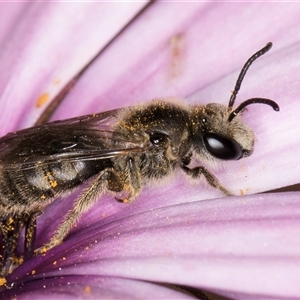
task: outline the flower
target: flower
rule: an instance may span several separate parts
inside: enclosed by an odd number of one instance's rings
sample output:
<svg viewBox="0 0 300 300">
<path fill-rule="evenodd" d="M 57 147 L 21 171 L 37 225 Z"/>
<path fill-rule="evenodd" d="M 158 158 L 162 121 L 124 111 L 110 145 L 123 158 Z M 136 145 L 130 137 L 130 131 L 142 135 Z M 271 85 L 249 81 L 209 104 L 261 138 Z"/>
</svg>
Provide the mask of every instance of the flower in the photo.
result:
<svg viewBox="0 0 300 300">
<path fill-rule="evenodd" d="M 243 160 L 208 166 L 222 183 L 236 194 L 253 194 L 248 196 L 225 197 L 218 191 L 207 186 L 205 180 L 191 186 L 178 172 L 169 185 L 146 187 L 137 201 L 129 205 L 118 203 L 110 196 L 104 196 L 85 214 L 63 243 L 41 256 L 30 259 L 7 276 L 9 289 L 2 288 L 1 297 L 36 298 L 173 298 L 192 298 L 196 288 L 233 298 L 294 298 L 299 296 L 300 239 L 298 234 L 300 207 L 299 192 L 285 193 L 254 194 L 299 183 L 298 137 L 300 128 L 297 113 L 299 109 L 299 67 L 298 56 L 300 44 L 297 38 L 299 14 L 296 3 L 175 3 L 159 2 L 149 4 L 137 3 L 3 3 L 0 12 L 5 18 L 6 26 L 0 36 L 2 46 L 1 65 L 1 111 L 5 117 L 0 120 L 2 133 L 32 125 L 63 86 L 102 48 L 101 54 L 81 77 L 53 116 L 55 120 L 134 104 L 152 98 L 174 96 L 187 98 L 189 103 L 205 103 L 216 102 L 226 104 L 242 64 L 250 55 L 270 41 L 274 43 L 274 48 L 251 66 L 236 100 L 237 104 L 246 99 L 259 96 L 276 100 L 280 105 L 280 114 L 263 105 L 249 106 L 242 119 L 255 131 L 257 139 L 253 155 Z M 37 247 L 49 240 L 78 193 L 74 193 L 66 199 L 52 203 L 38 220 Z"/>
</svg>

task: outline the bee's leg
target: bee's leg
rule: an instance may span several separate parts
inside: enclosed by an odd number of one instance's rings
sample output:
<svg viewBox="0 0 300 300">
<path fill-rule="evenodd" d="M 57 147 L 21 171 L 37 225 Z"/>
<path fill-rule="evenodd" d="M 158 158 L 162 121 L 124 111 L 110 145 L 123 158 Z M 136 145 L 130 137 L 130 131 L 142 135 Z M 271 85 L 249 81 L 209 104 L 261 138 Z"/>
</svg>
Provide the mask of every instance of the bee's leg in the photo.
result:
<svg viewBox="0 0 300 300">
<path fill-rule="evenodd" d="M 123 185 L 123 189 L 122 193 L 117 195 L 115 199 L 120 202 L 125 202 L 125 203 L 134 201 L 137 198 L 141 191 L 141 178 L 135 161 L 131 158 L 129 158 L 126 163 L 125 169 L 123 173 L 123 179 L 122 177 Z"/>
<path fill-rule="evenodd" d="M 36 220 L 39 215 L 41 215 L 42 212 L 40 211 L 36 211 L 29 216 L 25 226 L 25 232 L 24 251 L 24 260 L 28 260 L 29 259 L 33 256 L 34 250 L 34 246 L 36 235 Z"/>
<path fill-rule="evenodd" d="M 87 211 L 102 194 L 107 190 L 108 182 L 113 175 L 114 177 L 114 172 L 110 169 L 106 169 L 99 173 L 99 174 L 86 189 L 81 193 L 79 197 L 75 202 L 72 209 L 68 212 L 63 221 L 58 228 L 51 239 L 49 243 L 35 250 L 36 254 L 44 253 L 55 246 L 60 244 L 83 213 Z"/>
<path fill-rule="evenodd" d="M 231 196 L 234 195 L 223 186 L 219 183 L 218 179 L 209 171 L 204 167 L 203 166 L 197 167 L 191 169 L 184 165 L 181 166 L 181 167 L 185 173 L 192 177 L 193 178 L 198 178 L 203 174 L 209 184 L 213 187 L 218 189 L 226 195 L 229 196 Z"/>
<path fill-rule="evenodd" d="M 25 222 L 27 221 L 28 215 L 21 215 L 13 216 L 6 217 L 8 218 L 1 219 L 0 226 L 1 233 L 2 237 L 2 241 L 0 255 L 1 253 L 0 262 L 0 277 L 4 277 L 12 271 L 16 267 L 22 263 L 22 258 L 16 256 L 16 251 L 20 233 L 23 227 Z"/>
</svg>

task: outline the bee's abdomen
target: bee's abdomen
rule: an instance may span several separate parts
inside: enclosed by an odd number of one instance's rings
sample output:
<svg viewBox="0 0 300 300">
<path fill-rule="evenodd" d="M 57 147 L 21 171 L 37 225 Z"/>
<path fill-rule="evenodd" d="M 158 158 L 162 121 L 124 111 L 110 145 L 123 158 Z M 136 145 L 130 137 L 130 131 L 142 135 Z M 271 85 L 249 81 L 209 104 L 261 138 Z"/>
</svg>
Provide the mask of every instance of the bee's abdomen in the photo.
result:
<svg viewBox="0 0 300 300">
<path fill-rule="evenodd" d="M 79 161 L 77 162 L 62 162 L 53 164 L 38 166 L 34 168 L 20 170 L 16 169 L 0 170 L 0 203 L 1 215 L 11 212 L 15 212 L 23 207 L 33 207 L 31 208 L 43 206 L 43 203 L 48 204 L 50 199 L 54 199 L 79 185 L 96 174 L 102 169 L 109 165 L 109 161 L 105 163 L 103 161 L 100 166 L 91 161 L 86 162 Z"/>
</svg>

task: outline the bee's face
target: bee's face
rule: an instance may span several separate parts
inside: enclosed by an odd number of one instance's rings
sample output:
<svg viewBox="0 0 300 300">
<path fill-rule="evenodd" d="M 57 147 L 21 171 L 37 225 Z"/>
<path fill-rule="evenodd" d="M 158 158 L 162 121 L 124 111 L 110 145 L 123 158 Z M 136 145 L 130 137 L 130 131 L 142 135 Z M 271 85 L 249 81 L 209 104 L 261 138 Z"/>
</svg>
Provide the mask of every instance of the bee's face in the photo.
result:
<svg viewBox="0 0 300 300">
<path fill-rule="evenodd" d="M 215 103 L 212 103 L 205 106 L 195 106 L 192 113 L 193 123 L 193 142 L 195 149 L 198 154 L 225 160 L 236 160 L 251 155 L 254 144 L 254 133 L 249 127 L 242 122 L 240 116 L 236 116 L 233 120 L 229 121 L 230 112 L 227 106 Z"/>
</svg>

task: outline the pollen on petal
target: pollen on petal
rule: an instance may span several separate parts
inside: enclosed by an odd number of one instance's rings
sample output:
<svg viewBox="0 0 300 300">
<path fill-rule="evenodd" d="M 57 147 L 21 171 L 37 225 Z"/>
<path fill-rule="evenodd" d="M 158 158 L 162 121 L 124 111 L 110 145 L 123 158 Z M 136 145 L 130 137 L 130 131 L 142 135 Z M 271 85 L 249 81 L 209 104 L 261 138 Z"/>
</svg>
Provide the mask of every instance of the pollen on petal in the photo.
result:
<svg viewBox="0 0 300 300">
<path fill-rule="evenodd" d="M 41 94 L 38 98 L 36 102 L 36 107 L 38 108 L 45 104 L 48 101 L 50 97 L 49 93 L 45 93 Z"/>
<path fill-rule="evenodd" d="M 170 69 L 169 70 L 169 74 L 171 79 L 178 77 L 178 76 L 182 70 L 183 56 L 185 43 L 184 42 L 184 35 L 182 34 L 177 34 L 170 39 L 171 61 Z"/>
<path fill-rule="evenodd" d="M 84 292 L 87 293 L 91 293 L 91 287 L 89 286 L 87 286 L 84 288 Z"/>
<path fill-rule="evenodd" d="M 54 85 L 59 85 L 61 82 L 62 81 L 58 78 L 54 81 Z"/>
</svg>

